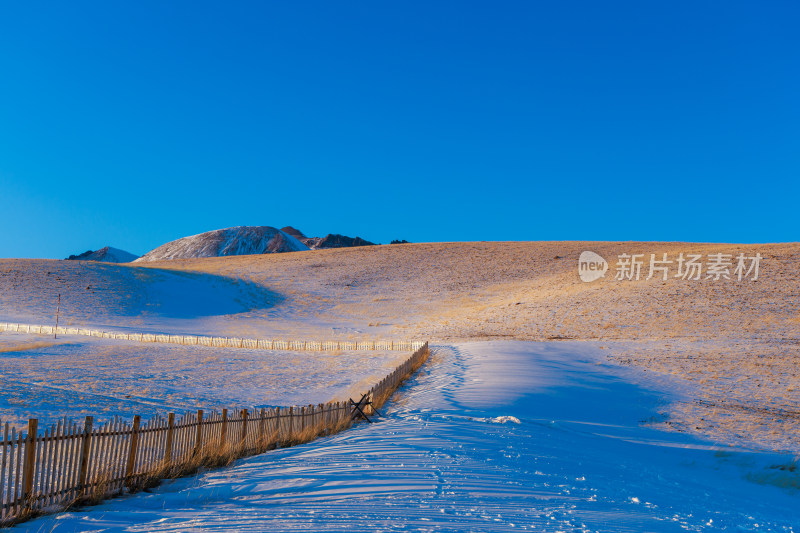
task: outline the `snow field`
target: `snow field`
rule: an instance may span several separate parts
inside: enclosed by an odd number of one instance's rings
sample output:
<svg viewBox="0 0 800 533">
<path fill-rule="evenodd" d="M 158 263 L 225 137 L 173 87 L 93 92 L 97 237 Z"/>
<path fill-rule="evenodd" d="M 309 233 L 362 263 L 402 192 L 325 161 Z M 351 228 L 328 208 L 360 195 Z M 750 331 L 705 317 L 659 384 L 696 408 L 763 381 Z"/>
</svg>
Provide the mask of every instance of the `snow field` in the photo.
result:
<svg viewBox="0 0 800 533">
<path fill-rule="evenodd" d="M 157 413 L 244 407 L 248 408 L 282 405 L 306 405 L 346 399 L 371 385 L 408 357 L 409 353 L 397 351 L 319 352 L 277 351 L 145 343 L 61 335 L 57 340 L 36 335 L 2 333 L 0 337 L 0 376 L 5 384 L 0 394 L 0 419 L 24 428 L 28 418 L 38 418 L 40 426 L 52 423 L 65 416 L 76 420 L 90 414 L 101 420 L 117 415 L 129 418 L 136 414 L 147 418 Z"/>
<path fill-rule="evenodd" d="M 18 527 L 26 531 L 328 531 L 570 531 L 797 531 L 800 515 L 797 510 L 798 474 L 790 469 L 793 457 L 719 445 L 686 434 L 666 433 L 641 422 L 664 415 L 660 409 L 676 395 L 673 383 L 665 378 L 604 363 L 604 353 L 591 343 L 489 342 L 435 347 L 433 358 L 384 408 L 384 417 L 374 424 L 361 424 L 341 434 L 239 461 L 232 467 L 164 484 L 150 493 L 110 501 L 84 512 L 75 511 L 35 520 Z"/>
</svg>

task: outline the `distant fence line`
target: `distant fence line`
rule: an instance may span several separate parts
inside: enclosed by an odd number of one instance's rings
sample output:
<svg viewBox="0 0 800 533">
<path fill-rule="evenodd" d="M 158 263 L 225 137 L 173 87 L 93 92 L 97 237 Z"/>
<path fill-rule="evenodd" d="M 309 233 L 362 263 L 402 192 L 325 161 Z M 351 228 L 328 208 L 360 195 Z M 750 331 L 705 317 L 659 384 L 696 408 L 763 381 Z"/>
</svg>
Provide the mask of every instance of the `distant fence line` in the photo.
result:
<svg viewBox="0 0 800 533">
<path fill-rule="evenodd" d="M 82 425 L 66 421 L 40 431 L 37 419 L 30 419 L 26 434 L 4 424 L 0 454 L 0 522 L 5 526 L 43 512 L 57 511 L 74 504 L 93 503 L 117 494 L 132 492 L 155 485 L 160 479 L 190 474 L 202 467 L 222 466 L 239 457 L 260 453 L 269 449 L 307 442 L 319 436 L 333 433 L 350 426 L 354 410 L 348 402 L 337 402 L 325 404 L 252 410 L 243 409 L 206 414 L 201 410 L 176 418 L 171 412 L 167 417 L 157 416 L 143 423 L 138 415 L 130 423 L 117 417 L 97 428 L 89 415 Z M 422 365 L 431 353 L 424 342 L 409 358 L 367 392 L 377 408 L 382 405 L 399 385 Z"/>
<path fill-rule="evenodd" d="M 419 349 L 424 343 L 420 341 L 316 341 L 242 338 L 238 337 L 226 337 L 140 333 L 128 333 L 98 330 L 83 328 L 11 323 L 0 323 L 0 331 L 54 335 L 78 335 L 121 340 L 154 343 L 163 343 L 233 348 L 298 351 L 357 351 L 361 350 L 412 351 Z"/>
</svg>

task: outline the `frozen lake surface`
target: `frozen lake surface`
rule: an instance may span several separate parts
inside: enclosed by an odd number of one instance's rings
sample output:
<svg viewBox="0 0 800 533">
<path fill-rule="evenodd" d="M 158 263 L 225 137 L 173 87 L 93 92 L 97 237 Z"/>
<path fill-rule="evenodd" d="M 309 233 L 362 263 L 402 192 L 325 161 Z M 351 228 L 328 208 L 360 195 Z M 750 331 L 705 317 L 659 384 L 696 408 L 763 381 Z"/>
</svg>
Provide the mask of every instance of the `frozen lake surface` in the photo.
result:
<svg viewBox="0 0 800 533">
<path fill-rule="evenodd" d="M 342 434 L 240 461 L 235 466 L 164 484 L 150 493 L 128 496 L 78 511 L 48 516 L 17 526 L 26 531 L 339 531 L 343 530 L 504 531 L 535 530 L 558 531 L 797 531 L 800 520 L 800 481 L 793 457 L 715 445 L 687 434 L 657 430 L 661 407 L 681 391 L 642 372 L 603 364 L 604 356 L 589 343 L 488 342 L 439 347 L 430 362 L 396 395 L 377 424 L 362 424 Z"/>
</svg>

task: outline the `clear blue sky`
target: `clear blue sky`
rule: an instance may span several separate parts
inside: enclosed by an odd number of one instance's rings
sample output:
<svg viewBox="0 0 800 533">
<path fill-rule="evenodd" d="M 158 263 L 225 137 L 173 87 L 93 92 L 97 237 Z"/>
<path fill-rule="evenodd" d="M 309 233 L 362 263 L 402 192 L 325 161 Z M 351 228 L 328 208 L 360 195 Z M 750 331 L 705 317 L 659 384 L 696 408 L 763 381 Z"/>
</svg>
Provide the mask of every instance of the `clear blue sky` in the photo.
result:
<svg viewBox="0 0 800 533">
<path fill-rule="evenodd" d="M 337 232 L 383 242 L 399 237 L 414 241 L 485 240 L 677 240 L 743 242 L 797 241 L 800 228 L 800 9 L 796 2 L 221 2 L 4 2 L 0 9 L 0 257 L 58 257 L 111 245 L 139 254 L 178 237 L 236 225 L 294 225 L 312 236 Z"/>
</svg>

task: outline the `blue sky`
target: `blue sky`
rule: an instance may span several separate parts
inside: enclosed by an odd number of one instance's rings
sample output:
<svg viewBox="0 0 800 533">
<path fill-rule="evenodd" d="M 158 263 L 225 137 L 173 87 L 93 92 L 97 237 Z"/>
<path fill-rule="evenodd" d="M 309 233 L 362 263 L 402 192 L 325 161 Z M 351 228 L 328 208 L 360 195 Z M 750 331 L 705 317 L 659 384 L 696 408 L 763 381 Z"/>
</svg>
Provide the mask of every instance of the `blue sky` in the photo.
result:
<svg viewBox="0 0 800 533">
<path fill-rule="evenodd" d="M 744 242 L 798 241 L 800 189 L 800 10 L 795 2 L 458 2 L 52 2 L 3 3 L 0 13 L 0 257 L 58 257 L 111 245 L 139 254 L 178 237 L 236 225 L 294 225 L 311 236 L 337 232 L 383 242 L 399 237 L 413 241 L 496 240 L 674 240 Z"/>
</svg>

